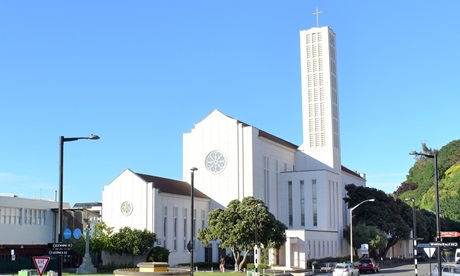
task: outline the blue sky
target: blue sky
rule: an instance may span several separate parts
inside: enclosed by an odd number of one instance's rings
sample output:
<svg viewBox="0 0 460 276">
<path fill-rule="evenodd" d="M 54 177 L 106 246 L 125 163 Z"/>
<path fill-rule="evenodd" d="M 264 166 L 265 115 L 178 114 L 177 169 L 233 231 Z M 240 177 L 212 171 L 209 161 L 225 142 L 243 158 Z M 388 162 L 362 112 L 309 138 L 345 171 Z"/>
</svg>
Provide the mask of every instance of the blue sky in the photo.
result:
<svg viewBox="0 0 460 276">
<path fill-rule="evenodd" d="M 460 97 L 458 86 L 460 55 L 460 1 L 433 1 L 305 0 L 276 0 L 117 1 L 30 1 L 6 0 L 0 2 L 0 194 L 32 198 L 52 199 L 58 187 L 59 167 L 59 136 L 76 137 L 97 134 L 102 138 L 97 141 L 84 140 L 65 143 L 64 200 L 71 203 L 102 200 L 102 189 L 127 168 L 137 172 L 182 180 L 182 135 L 215 109 L 298 145 L 302 143 L 299 31 L 316 25 L 315 8 L 320 10 L 319 24 L 331 26 L 337 37 L 342 163 L 349 168 L 367 174 L 368 186 L 392 193 L 403 180 L 415 160 L 407 152 L 421 149 L 422 141 L 436 149 L 458 138 L 457 116 Z"/>
</svg>

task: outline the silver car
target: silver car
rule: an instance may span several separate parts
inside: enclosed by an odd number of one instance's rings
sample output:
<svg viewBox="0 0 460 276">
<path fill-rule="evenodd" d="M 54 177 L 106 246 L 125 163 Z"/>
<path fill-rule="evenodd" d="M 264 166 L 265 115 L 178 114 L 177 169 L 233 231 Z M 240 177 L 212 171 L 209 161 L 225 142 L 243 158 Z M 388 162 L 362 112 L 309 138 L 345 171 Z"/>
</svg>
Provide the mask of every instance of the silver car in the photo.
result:
<svg viewBox="0 0 460 276">
<path fill-rule="evenodd" d="M 333 276 L 357 276 L 361 273 L 359 273 L 359 268 L 356 266 L 350 263 L 338 263 L 335 267 L 333 271 Z"/>
<path fill-rule="evenodd" d="M 442 267 L 442 275 L 445 276 L 460 276 L 460 266 L 452 264 L 443 264 Z M 438 274 L 438 267 L 437 265 L 433 268 L 432 272 L 432 276 L 437 276 Z"/>
</svg>

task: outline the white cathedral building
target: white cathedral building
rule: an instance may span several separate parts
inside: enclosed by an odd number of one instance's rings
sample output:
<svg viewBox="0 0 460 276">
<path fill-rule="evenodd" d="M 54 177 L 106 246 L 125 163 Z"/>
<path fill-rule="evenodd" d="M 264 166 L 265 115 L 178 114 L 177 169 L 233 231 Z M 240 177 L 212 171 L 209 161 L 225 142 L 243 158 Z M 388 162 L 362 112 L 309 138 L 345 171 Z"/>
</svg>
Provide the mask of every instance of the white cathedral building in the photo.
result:
<svg viewBox="0 0 460 276">
<path fill-rule="evenodd" d="M 350 255 L 349 246 L 342 233 L 349 219 L 347 206 L 342 199 L 346 196 L 345 185 L 352 183 L 359 186 L 366 186 L 365 177 L 341 165 L 339 107 L 335 39 L 335 33 L 328 27 L 315 27 L 300 32 L 303 127 L 303 143 L 299 146 L 215 110 L 183 135 L 183 181 L 173 180 L 134 172 L 128 169 L 106 186 L 103 191 L 103 209 L 102 220 L 116 229 L 126 226 L 149 230 L 157 234 L 158 245 L 167 247 L 171 252 L 169 259 L 170 265 L 190 262 L 190 257 L 186 245 L 190 238 L 190 222 L 198 229 L 207 226 L 207 213 L 216 208 L 225 208 L 231 200 L 252 196 L 263 200 L 271 213 L 288 227 L 287 241 L 269 263 L 289 267 L 306 268 L 307 260 Z M 206 248 L 196 242 L 195 261 L 218 261 L 219 251 L 216 244 Z M 195 202 L 193 221 L 191 221 L 190 196 L 191 170 L 194 166 L 199 170 L 194 172 Z"/>
</svg>

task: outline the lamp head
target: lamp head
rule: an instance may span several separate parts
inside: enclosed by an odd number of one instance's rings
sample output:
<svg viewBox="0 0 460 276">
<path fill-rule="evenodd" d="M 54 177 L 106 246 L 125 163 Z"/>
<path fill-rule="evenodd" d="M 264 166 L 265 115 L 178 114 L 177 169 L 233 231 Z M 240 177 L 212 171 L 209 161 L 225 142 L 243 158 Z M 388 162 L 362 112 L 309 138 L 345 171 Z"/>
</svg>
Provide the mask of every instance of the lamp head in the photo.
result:
<svg viewBox="0 0 460 276">
<path fill-rule="evenodd" d="M 412 151 L 408 153 L 411 155 L 419 155 L 419 153 L 415 151 Z"/>
<path fill-rule="evenodd" d="M 189 170 L 194 171 L 199 170 L 195 167 L 193 167 Z"/>
<path fill-rule="evenodd" d="M 93 140 L 98 140 L 101 138 L 97 135 L 91 134 L 88 138 L 88 139 Z"/>
</svg>

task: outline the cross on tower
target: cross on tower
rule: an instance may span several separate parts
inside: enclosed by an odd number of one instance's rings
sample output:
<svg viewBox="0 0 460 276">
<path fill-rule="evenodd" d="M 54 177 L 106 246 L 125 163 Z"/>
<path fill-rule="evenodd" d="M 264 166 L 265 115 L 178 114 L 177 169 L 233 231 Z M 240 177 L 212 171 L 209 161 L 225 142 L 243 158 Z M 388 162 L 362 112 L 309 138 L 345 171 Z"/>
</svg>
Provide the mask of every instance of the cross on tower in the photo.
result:
<svg viewBox="0 0 460 276">
<path fill-rule="evenodd" d="M 316 15 L 316 22 L 318 28 L 319 26 L 319 14 L 324 13 L 322 12 L 323 11 L 319 12 L 317 6 L 316 8 L 316 12 L 315 12 L 311 14 Z"/>
</svg>

